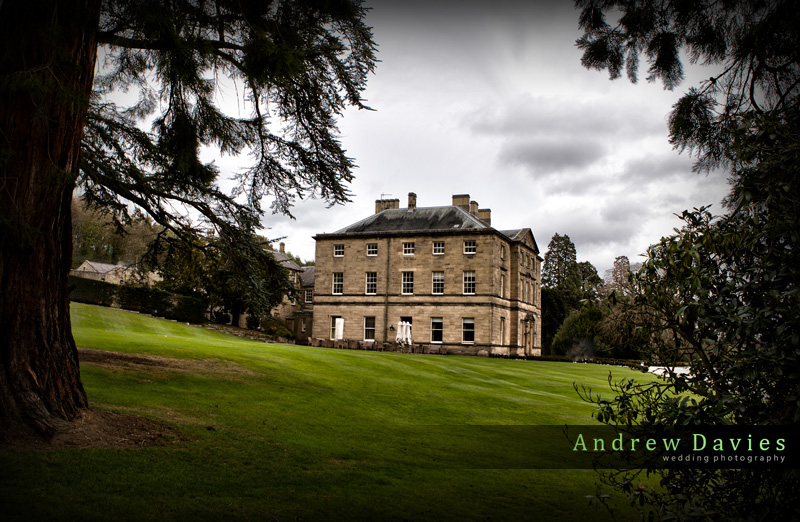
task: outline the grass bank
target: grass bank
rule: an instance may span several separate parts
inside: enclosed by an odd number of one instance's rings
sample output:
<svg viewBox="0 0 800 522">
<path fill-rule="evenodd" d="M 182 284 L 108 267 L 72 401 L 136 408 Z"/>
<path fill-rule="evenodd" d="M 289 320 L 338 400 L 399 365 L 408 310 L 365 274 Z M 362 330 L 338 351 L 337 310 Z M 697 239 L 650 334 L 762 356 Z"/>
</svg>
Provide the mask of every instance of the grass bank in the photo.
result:
<svg viewBox="0 0 800 522">
<path fill-rule="evenodd" d="M 585 496 L 595 492 L 593 470 L 519 468 L 535 466 L 539 449 L 554 444 L 531 425 L 590 424 L 592 407 L 576 397 L 573 382 L 605 390 L 610 367 L 561 363 L 352 351 L 258 343 L 195 327 L 108 308 L 72 304 L 73 331 L 78 347 L 115 352 L 115 357 L 89 358 L 80 367 L 92 408 L 132 414 L 172 426 L 181 436 L 167 436 L 164 446 L 133 449 L 87 448 L 0 451 L 0 509 L 5 520 L 209 520 L 610 520 L 608 514 L 588 506 Z M 613 368 L 614 377 L 638 375 L 624 368 Z M 634 513 L 622 509 L 621 520 L 634 519 Z"/>
</svg>

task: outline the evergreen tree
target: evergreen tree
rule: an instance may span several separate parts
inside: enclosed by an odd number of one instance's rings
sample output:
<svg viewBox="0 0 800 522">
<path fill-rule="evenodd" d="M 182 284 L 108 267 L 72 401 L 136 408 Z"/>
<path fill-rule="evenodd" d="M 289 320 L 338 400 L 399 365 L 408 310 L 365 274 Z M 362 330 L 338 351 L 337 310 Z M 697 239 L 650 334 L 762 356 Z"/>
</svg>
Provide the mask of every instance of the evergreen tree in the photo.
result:
<svg viewBox="0 0 800 522">
<path fill-rule="evenodd" d="M 597 289 L 602 283 L 595 267 L 588 262 L 577 263 L 576 249 L 569 236 L 556 233 L 552 238 L 545 253 L 542 271 L 542 345 L 545 353 L 549 352 L 553 338 L 569 313 L 579 308 L 582 299 L 595 299 Z"/>
<path fill-rule="evenodd" d="M 597 296 L 597 291 L 603 284 L 603 280 L 599 276 L 596 268 L 589 261 L 585 261 L 577 263 L 579 278 L 583 295 L 588 299 L 595 299 Z"/>
<path fill-rule="evenodd" d="M 263 211 L 261 201 L 269 201 L 273 211 L 289 213 L 295 197 L 321 197 L 333 204 L 347 202 L 352 163 L 339 143 L 335 121 L 347 105 L 364 108 L 360 94 L 375 63 L 372 35 L 363 22 L 365 8 L 356 0 L 314 1 L 225 0 L 164 2 L 157 0 L 4 0 L 0 6 L 0 185 L 0 316 L 0 421 L 3 431 L 31 429 L 43 434 L 54 433 L 88 405 L 79 375 L 77 353 L 70 329 L 67 276 L 71 261 L 70 209 L 74 187 L 80 187 L 86 200 L 108 209 L 118 222 L 127 222 L 135 205 L 176 238 L 188 239 L 212 233 L 219 238 L 229 260 L 242 270 L 262 260 L 253 237 Z M 201 150 L 209 146 L 223 154 L 250 153 L 252 167 L 236 176 L 237 188 L 231 195 L 219 190 L 217 166 L 199 159 Z M 243 116 L 232 115 L 216 104 L 222 91 L 242 93 Z M 114 104 L 112 94 L 121 90 L 137 98 L 129 107 Z M 278 263 L 266 260 L 270 274 L 280 274 Z M 94 78 L 99 48 L 101 74 Z"/>
<path fill-rule="evenodd" d="M 575 290 L 579 285 L 580 277 L 576 255 L 576 249 L 568 235 L 561 235 L 556 232 L 549 243 L 547 251 L 544 256 L 544 260 L 542 270 L 542 283 L 544 287 L 552 288 L 556 288 L 567 291 Z"/>
</svg>

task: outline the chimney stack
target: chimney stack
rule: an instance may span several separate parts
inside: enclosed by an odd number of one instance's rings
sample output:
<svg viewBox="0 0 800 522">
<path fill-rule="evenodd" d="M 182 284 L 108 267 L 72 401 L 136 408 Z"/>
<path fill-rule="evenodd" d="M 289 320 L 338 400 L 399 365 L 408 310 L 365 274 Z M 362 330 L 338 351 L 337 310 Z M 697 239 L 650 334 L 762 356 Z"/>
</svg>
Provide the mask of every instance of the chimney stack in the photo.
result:
<svg viewBox="0 0 800 522">
<path fill-rule="evenodd" d="M 470 201 L 469 206 L 469 212 L 472 216 L 477 217 L 478 217 L 478 212 L 479 206 L 477 202 L 475 201 Z"/>
<path fill-rule="evenodd" d="M 281 254 L 285 254 L 285 243 L 281 242 L 279 245 L 279 250 Z"/>
<path fill-rule="evenodd" d="M 379 199 L 381 200 L 376 200 L 376 209 L 375 213 L 377 214 L 385 210 L 392 209 L 399 209 L 399 199 L 393 199 L 389 200 L 383 199 Z"/>
<path fill-rule="evenodd" d="M 452 206 L 458 207 L 468 212 L 469 212 L 470 200 L 470 196 L 467 194 L 460 195 L 453 195 L 452 200 Z"/>
<path fill-rule="evenodd" d="M 480 209 L 479 208 L 477 217 L 482 221 L 488 226 L 491 226 L 491 210 L 489 209 Z"/>
<path fill-rule="evenodd" d="M 416 193 L 410 192 L 408 195 L 408 210 L 412 210 L 416 209 L 417 197 Z"/>
</svg>

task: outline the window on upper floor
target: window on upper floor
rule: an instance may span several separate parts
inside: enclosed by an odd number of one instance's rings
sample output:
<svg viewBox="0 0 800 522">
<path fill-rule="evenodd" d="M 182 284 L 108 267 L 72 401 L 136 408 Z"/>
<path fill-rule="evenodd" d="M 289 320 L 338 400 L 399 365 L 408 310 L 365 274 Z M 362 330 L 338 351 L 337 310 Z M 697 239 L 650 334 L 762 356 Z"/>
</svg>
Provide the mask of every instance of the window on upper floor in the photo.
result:
<svg viewBox="0 0 800 522">
<path fill-rule="evenodd" d="M 335 244 L 333 253 L 334 257 L 343 257 L 345 249 L 343 244 Z"/>
<path fill-rule="evenodd" d="M 468 241 L 464 241 L 464 254 L 475 254 L 477 251 L 477 242 L 473 240 L 466 240 Z"/>
<path fill-rule="evenodd" d="M 445 253 L 445 242 L 443 241 L 434 241 L 433 244 L 433 255 L 444 255 Z"/>
<path fill-rule="evenodd" d="M 343 272 L 335 272 L 332 274 L 333 276 L 332 293 L 335 295 L 343 295 Z"/>
<path fill-rule="evenodd" d="M 436 295 L 440 295 L 444 294 L 444 271 L 434 271 L 432 274 L 432 294 Z"/>
<path fill-rule="evenodd" d="M 305 303 L 312 303 L 313 301 L 313 290 L 309 289 L 308 289 L 306 290 L 305 291 Z"/>
<path fill-rule="evenodd" d="M 501 245 L 500 252 L 500 257 L 503 261 L 505 259 L 506 255 L 506 247 L 505 245 Z"/>
<path fill-rule="evenodd" d="M 476 275 L 475 271 L 464 271 L 463 276 L 463 293 L 466 295 L 474 295 L 476 290 Z"/>
<path fill-rule="evenodd" d="M 368 295 L 375 295 L 377 292 L 377 272 L 366 272 L 366 284 L 365 293 Z"/>
<path fill-rule="evenodd" d="M 366 255 L 369 256 L 377 256 L 378 254 L 378 244 L 376 243 L 368 243 L 366 249 Z"/>
<path fill-rule="evenodd" d="M 415 243 L 413 242 L 404 242 L 403 245 L 403 255 L 414 255 L 415 253 Z"/>
<path fill-rule="evenodd" d="M 412 295 L 414 292 L 414 272 L 408 271 L 406 272 L 402 272 L 402 294 L 408 295 Z"/>
</svg>

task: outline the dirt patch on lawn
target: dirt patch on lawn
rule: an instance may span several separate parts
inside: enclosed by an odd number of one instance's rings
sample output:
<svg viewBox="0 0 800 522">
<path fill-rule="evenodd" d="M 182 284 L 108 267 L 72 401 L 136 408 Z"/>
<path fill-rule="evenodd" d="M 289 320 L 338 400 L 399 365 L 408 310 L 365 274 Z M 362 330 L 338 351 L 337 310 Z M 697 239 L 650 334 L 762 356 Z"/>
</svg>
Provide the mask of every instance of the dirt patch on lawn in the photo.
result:
<svg viewBox="0 0 800 522">
<path fill-rule="evenodd" d="M 178 433 L 174 428 L 152 420 L 132 415 L 100 410 L 86 410 L 67 432 L 57 434 L 52 438 L 49 445 L 53 447 L 102 447 L 125 448 L 161 446 L 167 445 L 179 439 Z"/>
<path fill-rule="evenodd" d="M 235 364 L 215 359 L 207 359 L 203 360 L 170 358 L 152 355 L 132 354 L 85 348 L 78 348 L 80 363 L 91 363 L 105 367 L 125 369 L 137 369 L 148 371 L 154 368 L 160 368 L 174 371 L 204 374 L 254 375 L 254 373 Z"/>
<path fill-rule="evenodd" d="M 12 447 L 26 449 L 93 448 L 138 448 L 170 445 L 182 439 L 180 433 L 173 427 L 142 417 L 102 410 L 87 410 L 82 411 L 77 419 L 64 425 L 67 426 L 49 439 L 30 433 L 13 435 L 0 442 L 0 447 Z"/>
</svg>

